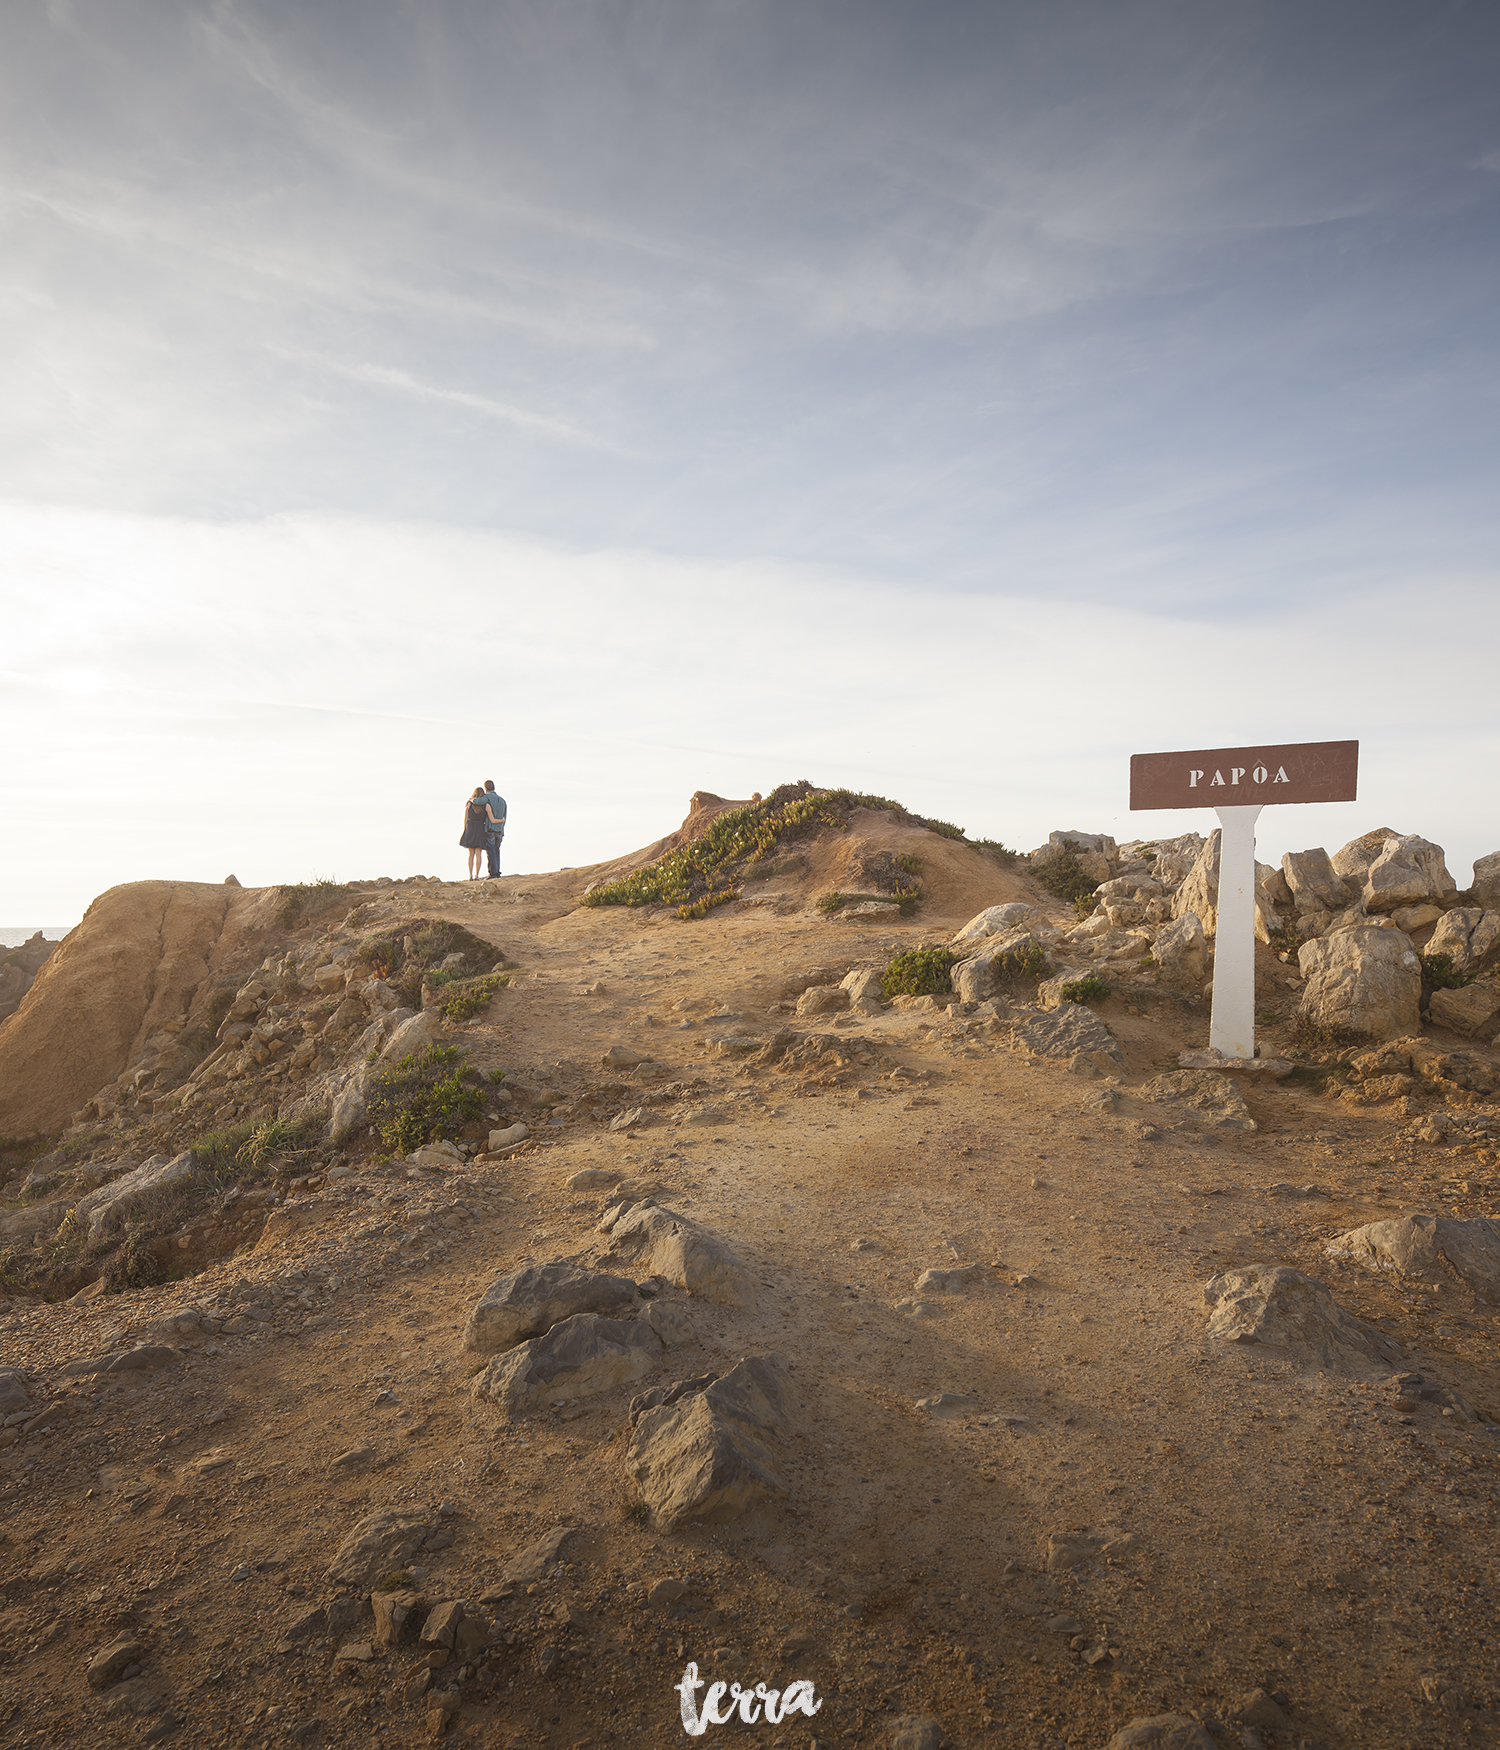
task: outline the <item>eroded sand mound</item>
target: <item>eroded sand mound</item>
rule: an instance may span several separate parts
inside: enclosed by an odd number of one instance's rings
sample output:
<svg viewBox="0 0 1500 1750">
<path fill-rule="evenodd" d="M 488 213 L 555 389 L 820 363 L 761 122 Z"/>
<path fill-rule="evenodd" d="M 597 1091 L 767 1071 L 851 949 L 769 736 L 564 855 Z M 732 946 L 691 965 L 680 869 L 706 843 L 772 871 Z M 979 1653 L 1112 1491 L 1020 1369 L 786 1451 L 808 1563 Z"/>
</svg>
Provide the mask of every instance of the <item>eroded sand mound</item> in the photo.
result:
<svg viewBox="0 0 1500 1750">
<path fill-rule="evenodd" d="M 98 1089 L 118 1076 L 141 1043 L 154 1033 L 177 1030 L 187 1023 L 193 999 L 222 963 L 244 959 L 251 938 L 268 922 L 276 891 L 172 881 L 145 881 L 118 886 L 101 895 L 44 965 L 16 1013 L 0 1027 L 0 1135 L 18 1136 L 59 1129 Z"/>
</svg>

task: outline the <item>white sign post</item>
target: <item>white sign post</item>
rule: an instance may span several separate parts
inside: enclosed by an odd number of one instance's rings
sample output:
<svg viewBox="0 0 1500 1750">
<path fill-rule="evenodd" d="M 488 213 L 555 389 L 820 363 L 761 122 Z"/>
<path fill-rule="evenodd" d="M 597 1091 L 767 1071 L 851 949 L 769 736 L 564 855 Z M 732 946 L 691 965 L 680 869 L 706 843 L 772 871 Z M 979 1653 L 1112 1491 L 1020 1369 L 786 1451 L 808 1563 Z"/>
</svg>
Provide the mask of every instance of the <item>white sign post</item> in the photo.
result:
<svg viewBox="0 0 1500 1750">
<path fill-rule="evenodd" d="M 1222 806 L 1216 810 L 1221 826 L 1216 936 L 1209 1046 L 1229 1058 L 1253 1058 L 1255 993 L 1255 827 L 1262 805 Z"/>
<path fill-rule="evenodd" d="M 1220 749 L 1131 756 L 1131 809 L 1216 807 L 1221 829 L 1210 1047 L 1225 1058 L 1254 1058 L 1255 963 L 1255 824 L 1263 806 L 1269 802 L 1307 803 L 1355 800 L 1359 743 L 1349 741 Z"/>
</svg>

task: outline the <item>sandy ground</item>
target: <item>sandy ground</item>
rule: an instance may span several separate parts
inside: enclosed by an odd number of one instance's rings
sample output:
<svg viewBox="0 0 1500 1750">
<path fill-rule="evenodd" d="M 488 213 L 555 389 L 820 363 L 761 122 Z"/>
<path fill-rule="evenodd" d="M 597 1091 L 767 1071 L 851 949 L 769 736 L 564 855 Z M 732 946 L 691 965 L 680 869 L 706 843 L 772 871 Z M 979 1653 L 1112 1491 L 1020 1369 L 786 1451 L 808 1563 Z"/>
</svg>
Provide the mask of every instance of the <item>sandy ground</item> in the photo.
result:
<svg viewBox="0 0 1500 1750">
<path fill-rule="evenodd" d="M 684 1741 L 673 1687 L 691 1658 L 709 1679 L 816 1683 L 816 1718 L 710 1728 L 706 1738 L 800 1746 L 885 1743 L 893 1716 L 932 1714 L 956 1745 L 1101 1746 L 1132 1716 L 1194 1712 L 1224 1745 L 1254 1744 L 1226 1720 L 1249 1690 L 1274 1692 L 1289 1723 L 1260 1729 L 1263 1744 L 1379 1747 L 1498 1742 L 1494 1428 L 1204 1334 L 1203 1282 L 1219 1268 L 1260 1260 L 1311 1271 L 1482 1410 L 1498 1410 L 1494 1311 L 1454 1285 L 1370 1277 L 1322 1257 L 1326 1237 L 1398 1210 L 1492 1213 L 1494 1168 L 1404 1142 L 1395 1118 L 1271 1086 L 1249 1092 L 1257 1133 L 1219 1138 L 1130 1092 L 1207 1037 L 1207 1006 L 1151 993 L 1101 1009 L 1126 1053 L 1118 1111 L 1099 1111 L 1099 1088 L 942 1012 L 797 1022 L 846 1042 L 846 1068 L 832 1076 L 747 1066 L 733 1041 L 787 1024 L 775 1005 L 814 967 L 843 969 L 948 934 L 980 907 L 1020 893 L 1017 876 L 928 878 L 932 900 L 914 920 L 829 921 L 802 903 L 830 874 L 818 867 L 794 893 L 683 925 L 664 913 L 572 909 L 587 872 L 404 892 L 384 905 L 463 921 L 526 969 L 462 1035 L 476 1063 L 567 1095 L 616 1042 L 647 1052 L 678 1081 L 703 1078 L 693 1113 L 624 1134 L 579 1115 L 505 1162 L 414 1178 L 370 1170 L 293 1203 L 307 1220 L 172 1288 L 37 1309 L 6 1322 L 0 1360 L 44 1370 L 147 1331 L 166 1306 L 255 1298 L 271 1308 L 260 1335 L 192 1341 L 168 1372 L 64 1388 L 51 1426 L 0 1453 L 5 1606 L 0 1620 L 0 1743 L 399 1744 L 427 1737 L 424 1704 L 403 1698 L 414 1649 L 339 1667 L 334 1654 L 370 1626 L 286 1640 L 287 1624 L 337 1591 L 325 1578 L 332 1551 L 362 1513 L 397 1503 L 448 1504 L 453 1543 L 420 1559 L 419 1589 L 493 1618 L 488 1666 L 466 1682 L 451 1740 L 501 1746 L 663 1745 Z M 690 1305 L 698 1342 L 669 1356 L 670 1379 L 772 1349 L 786 1358 L 803 1400 L 784 1505 L 666 1537 L 632 1520 L 621 1465 L 630 1389 L 516 1421 L 472 1402 L 461 1325 L 478 1292 L 507 1268 L 596 1250 L 602 1195 L 568 1192 L 567 1177 L 594 1165 L 660 1184 L 664 1200 L 721 1233 L 766 1285 L 753 1313 Z M 559 1573 L 496 1599 L 494 1586 L 518 1547 L 560 1525 L 579 1526 Z M 924 1318 L 896 1309 L 925 1267 L 981 1263 L 981 1282 Z M 94 1695 L 82 1667 L 123 1628 L 142 1637 L 142 1675 Z M 1049 1572 L 1049 1538 L 1089 1533 L 1094 1559 Z M 671 1575 L 691 1588 L 671 1609 L 644 1603 L 641 1585 Z M 950 1417 L 917 1410 L 916 1400 L 947 1391 L 968 1400 Z M 644 1093 L 664 1078 L 631 1070 L 615 1079 Z M 1268 957 L 1263 1002 L 1286 1004 Z"/>
</svg>

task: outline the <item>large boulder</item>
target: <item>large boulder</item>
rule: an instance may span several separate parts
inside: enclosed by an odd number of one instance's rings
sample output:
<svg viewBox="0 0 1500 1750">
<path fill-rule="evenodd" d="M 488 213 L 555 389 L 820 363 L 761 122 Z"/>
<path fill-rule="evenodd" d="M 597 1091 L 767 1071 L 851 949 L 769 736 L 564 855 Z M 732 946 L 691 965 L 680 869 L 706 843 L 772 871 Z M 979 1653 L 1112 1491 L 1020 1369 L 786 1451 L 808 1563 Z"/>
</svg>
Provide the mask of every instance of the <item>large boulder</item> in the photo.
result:
<svg viewBox="0 0 1500 1750">
<path fill-rule="evenodd" d="M 1272 932 L 1282 927 L 1288 915 L 1294 910 L 1295 901 L 1283 872 L 1275 866 L 1257 862 L 1255 866 L 1256 875 L 1255 896 L 1255 932 L 1259 940 L 1269 943 Z"/>
<path fill-rule="evenodd" d="M 764 1501 L 784 1497 L 788 1491 L 778 1449 L 786 1440 L 799 1406 L 794 1387 L 779 1355 L 749 1356 L 704 1389 L 644 1411 L 637 1421 L 626 1454 L 626 1468 L 660 1529 L 670 1530 L 689 1521 L 711 1523 L 731 1518 Z"/>
<path fill-rule="evenodd" d="M 1460 907 L 1444 912 L 1438 919 L 1424 949 L 1425 955 L 1448 954 L 1456 970 L 1464 970 L 1483 961 L 1500 942 L 1500 910 Z"/>
<path fill-rule="evenodd" d="M 665 1346 L 647 1318 L 613 1319 L 594 1314 L 578 1314 L 556 1325 L 544 1335 L 526 1341 L 493 1359 L 475 1379 L 471 1390 L 476 1398 L 495 1402 L 511 1412 L 538 1408 L 553 1400 L 593 1395 L 640 1379 L 660 1366 Z"/>
<path fill-rule="evenodd" d="M 1215 935 L 1220 868 L 1221 830 L 1215 829 L 1203 845 L 1189 871 L 1174 895 L 1172 903 L 1172 917 L 1179 920 L 1190 911 L 1196 914 L 1206 937 Z"/>
<path fill-rule="evenodd" d="M 1456 892 L 1456 884 L 1447 869 L 1442 848 L 1416 835 L 1387 838 L 1379 855 L 1368 869 L 1362 894 L 1366 912 L 1385 914 L 1422 901 L 1441 901 Z"/>
<path fill-rule="evenodd" d="M 563 1260 L 525 1267 L 496 1281 L 473 1306 L 465 1328 L 464 1348 L 487 1355 L 511 1347 L 524 1339 L 542 1335 L 559 1323 L 579 1313 L 616 1314 L 633 1309 L 640 1301 L 635 1283 L 627 1278 L 589 1270 Z"/>
<path fill-rule="evenodd" d="M 1485 1301 L 1500 1299 L 1500 1222 L 1490 1217 L 1461 1220 L 1418 1214 L 1367 1224 L 1331 1239 L 1324 1248 L 1329 1257 L 1351 1260 L 1367 1268 L 1429 1281 L 1445 1266 Z"/>
<path fill-rule="evenodd" d="M 996 994 L 1015 965 L 1017 958 L 1031 948 L 1044 955 L 1046 950 L 1042 941 L 1034 934 L 1025 931 L 983 939 L 980 949 L 953 968 L 951 974 L 952 987 L 960 1001 L 967 1003 L 983 1002 Z"/>
<path fill-rule="evenodd" d="M 608 1235 L 612 1244 L 602 1263 L 627 1263 L 639 1277 L 657 1275 L 694 1295 L 717 1304 L 734 1307 L 753 1307 L 757 1298 L 756 1279 L 716 1235 L 679 1214 L 648 1199 L 623 1198 L 606 1208 L 597 1230 Z"/>
<path fill-rule="evenodd" d="M 87 1194 L 77 1202 L 73 1213 L 79 1229 L 86 1227 L 89 1242 L 94 1243 L 122 1224 L 128 1215 L 143 1202 L 158 1200 L 163 1194 L 192 1183 L 200 1165 L 190 1149 L 172 1158 L 153 1156 L 129 1173 Z"/>
<path fill-rule="evenodd" d="M 1475 903 L 1487 909 L 1500 910 L 1500 850 L 1477 858 L 1473 866 L 1473 878 L 1470 890 L 1471 896 Z"/>
<path fill-rule="evenodd" d="M 394 1028 L 379 1054 L 381 1061 L 393 1064 L 399 1063 L 404 1057 L 422 1052 L 429 1046 L 440 1043 L 442 1035 L 441 1012 L 434 1008 L 411 1014 Z"/>
<path fill-rule="evenodd" d="M 1220 1273 L 1204 1285 L 1204 1301 L 1210 1309 L 1207 1332 L 1216 1339 L 1264 1346 L 1330 1372 L 1366 1378 L 1387 1376 L 1400 1359 L 1399 1347 L 1375 1328 L 1343 1311 L 1320 1282 L 1286 1266 L 1253 1264 Z"/>
<path fill-rule="evenodd" d="M 1429 1002 L 1429 1017 L 1433 1025 L 1471 1036 L 1488 1035 L 1500 1016 L 1500 984 L 1491 979 L 1453 989 L 1440 989 L 1434 992 Z"/>
<path fill-rule="evenodd" d="M 986 908 L 969 921 L 952 939 L 955 946 L 993 936 L 1012 934 L 1028 926 L 1033 919 L 1041 917 L 1035 908 L 1022 902 L 1011 902 Z"/>
<path fill-rule="evenodd" d="M 1205 843 L 1201 835 L 1189 833 L 1173 839 L 1155 841 L 1156 854 L 1150 868 L 1151 875 L 1167 889 L 1174 888 L 1184 880 L 1194 865 Z"/>
<path fill-rule="evenodd" d="M 1357 890 L 1348 887 L 1335 870 L 1325 850 L 1319 847 L 1307 850 L 1285 853 L 1282 859 L 1282 872 L 1298 914 L 1312 914 L 1343 911 L 1349 905 Z"/>
<path fill-rule="evenodd" d="M 1200 989 L 1207 977 L 1208 957 L 1205 929 L 1196 911 L 1189 909 L 1158 931 L 1152 949 L 1160 982 L 1179 989 Z"/>
<path fill-rule="evenodd" d="M 1318 1026 L 1346 1030 L 1378 1040 L 1418 1033 L 1420 1026 L 1421 964 L 1410 940 L 1402 931 L 1371 926 L 1341 930 L 1327 937 L 1302 943 L 1298 957 L 1299 971 L 1306 982 L 1299 1012 Z"/>
<path fill-rule="evenodd" d="M 1347 843 L 1331 857 L 1330 862 L 1335 873 L 1345 880 L 1352 892 L 1362 891 L 1370 867 L 1381 854 L 1387 839 L 1404 837 L 1392 828 L 1377 828 L 1363 834 Z"/>
</svg>

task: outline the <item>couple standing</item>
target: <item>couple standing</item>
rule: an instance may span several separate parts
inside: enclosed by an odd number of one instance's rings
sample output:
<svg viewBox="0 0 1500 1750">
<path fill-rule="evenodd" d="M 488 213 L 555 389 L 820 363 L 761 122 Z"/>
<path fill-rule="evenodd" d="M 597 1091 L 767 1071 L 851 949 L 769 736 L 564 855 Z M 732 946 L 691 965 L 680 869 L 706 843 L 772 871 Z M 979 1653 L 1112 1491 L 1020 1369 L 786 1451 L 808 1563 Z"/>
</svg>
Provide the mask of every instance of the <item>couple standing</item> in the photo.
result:
<svg viewBox="0 0 1500 1750">
<path fill-rule="evenodd" d="M 487 856 L 487 878 L 499 878 L 499 847 L 504 835 L 507 809 L 504 798 L 496 794 L 493 780 L 487 780 L 482 787 L 477 787 L 465 807 L 463 831 L 459 844 L 468 850 L 468 879 L 478 878 L 481 852 Z"/>
</svg>

